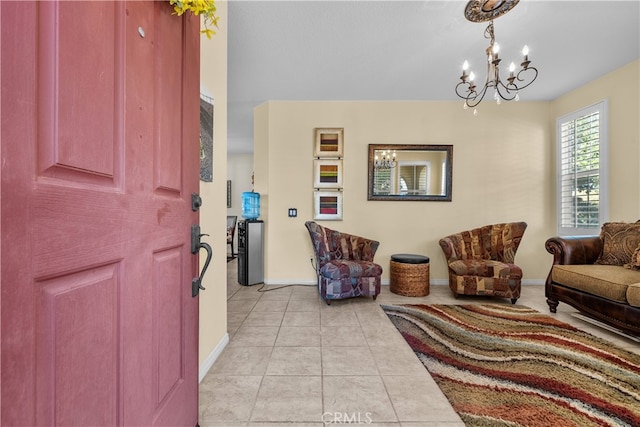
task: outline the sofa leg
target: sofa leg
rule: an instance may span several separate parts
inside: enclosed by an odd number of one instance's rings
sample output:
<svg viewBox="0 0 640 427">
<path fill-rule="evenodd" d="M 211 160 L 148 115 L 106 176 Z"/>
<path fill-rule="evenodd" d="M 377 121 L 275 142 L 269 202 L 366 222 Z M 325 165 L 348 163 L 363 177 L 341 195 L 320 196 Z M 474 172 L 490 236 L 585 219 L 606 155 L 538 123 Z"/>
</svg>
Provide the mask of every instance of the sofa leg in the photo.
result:
<svg viewBox="0 0 640 427">
<path fill-rule="evenodd" d="M 373 301 L 375 301 L 377 297 L 377 295 L 373 295 Z"/>
<path fill-rule="evenodd" d="M 514 304 L 515 304 L 518 298 L 511 298 L 511 303 Z"/>
<path fill-rule="evenodd" d="M 325 299 L 326 304 L 328 305 L 332 304 L 331 303 L 330 299 Z"/>
<path fill-rule="evenodd" d="M 551 313 L 556 313 L 557 311 L 557 306 L 559 305 L 559 301 L 553 300 L 548 298 L 546 301 L 549 307 Z"/>
</svg>

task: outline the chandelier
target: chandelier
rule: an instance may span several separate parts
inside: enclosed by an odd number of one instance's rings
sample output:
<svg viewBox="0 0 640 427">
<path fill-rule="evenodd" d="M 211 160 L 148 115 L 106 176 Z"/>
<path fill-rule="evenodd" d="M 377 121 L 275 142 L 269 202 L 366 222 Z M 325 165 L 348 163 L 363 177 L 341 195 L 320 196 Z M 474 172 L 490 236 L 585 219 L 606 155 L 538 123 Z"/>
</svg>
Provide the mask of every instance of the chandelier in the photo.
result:
<svg viewBox="0 0 640 427">
<path fill-rule="evenodd" d="M 396 167 L 396 151 L 384 150 L 381 153 L 380 157 L 376 153 L 374 160 L 374 167 L 377 169 L 390 169 Z"/>
<path fill-rule="evenodd" d="M 508 76 L 505 81 L 500 74 L 500 65 L 501 59 L 499 55 L 500 47 L 495 38 L 493 20 L 509 11 L 517 4 L 520 0 L 470 0 L 465 7 L 465 17 L 472 22 L 490 22 L 483 36 L 491 41 L 486 50 L 487 62 L 487 73 L 483 87 L 478 88 L 475 82 L 475 73 L 469 70 L 469 62 L 464 60 L 462 75 L 455 89 L 457 95 L 464 100 L 464 108 L 474 108 L 474 115 L 478 114 L 476 107 L 483 99 L 491 87 L 494 91 L 493 98 L 499 105 L 503 101 L 519 100 L 519 91 L 527 87 L 537 78 L 538 72 L 536 68 L 531 66 L 528 57 L 528 47 L 525 45 L 522 51 L 523 59 L 517 74 L 515 62 L 511 62 Z"/>
</svg>

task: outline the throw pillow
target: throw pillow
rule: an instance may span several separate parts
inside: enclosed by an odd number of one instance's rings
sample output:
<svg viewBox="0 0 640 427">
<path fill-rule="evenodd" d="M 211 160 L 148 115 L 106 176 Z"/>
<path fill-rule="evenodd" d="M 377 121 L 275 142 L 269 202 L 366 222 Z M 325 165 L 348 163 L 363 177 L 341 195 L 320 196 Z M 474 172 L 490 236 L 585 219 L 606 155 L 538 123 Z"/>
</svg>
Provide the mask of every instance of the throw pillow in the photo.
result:
<svg viewBox="0 0 640 427">
<path fill-rule="evenodd" d="M 603 241 L 603 248 L 600 255 L 594 264 L 609 265 L 617 265 L 622 266 L 631 262 L 633 253 L 640 244 L 640 222 L 632 223 L 611 222 L 603 224 L 600 236 Z"/>
<path fill-rule="evenodd" d="M 626 267 L 626 268 L 640 270 L 640 244 L 635 250 L 633 254 L 632 253 L 631 261 L 623 266 Z"/>
</svg>

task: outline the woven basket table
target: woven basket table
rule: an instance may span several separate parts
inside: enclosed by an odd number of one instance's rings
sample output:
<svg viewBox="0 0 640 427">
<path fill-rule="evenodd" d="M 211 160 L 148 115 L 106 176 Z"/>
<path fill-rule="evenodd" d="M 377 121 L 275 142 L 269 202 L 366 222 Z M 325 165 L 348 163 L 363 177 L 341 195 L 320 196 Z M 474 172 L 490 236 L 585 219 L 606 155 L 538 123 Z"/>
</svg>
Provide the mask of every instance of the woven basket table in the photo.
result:
<svg viewBox="0 0 640 427">
<path fill-rule="evenodd" d="M 390 289 L 393 293 L 405 296 L 418 297 L 429 295 L 429 258 L 425 256 L 412 254 L 395 254 L 391 256 L 390 267 Z"/>
</svg>

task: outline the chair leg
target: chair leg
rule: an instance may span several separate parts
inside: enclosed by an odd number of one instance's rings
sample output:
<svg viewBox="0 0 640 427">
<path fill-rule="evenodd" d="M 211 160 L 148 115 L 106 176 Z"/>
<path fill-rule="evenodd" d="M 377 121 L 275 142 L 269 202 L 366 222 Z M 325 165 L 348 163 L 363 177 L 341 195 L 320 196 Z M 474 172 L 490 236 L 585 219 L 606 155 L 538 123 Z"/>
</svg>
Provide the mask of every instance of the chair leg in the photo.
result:
<svg viewBox="0 0 640 427">
<path fill-rule="evenodd" d="M 512 304 L 515 304 L 518 298 L 512 298 L 511 300 Z"/>
<path fill-rule="evenodd" d="M 373 295 L 373 301 L 375 301 L 377 297 L 377 295 Z"/>
</svg>

